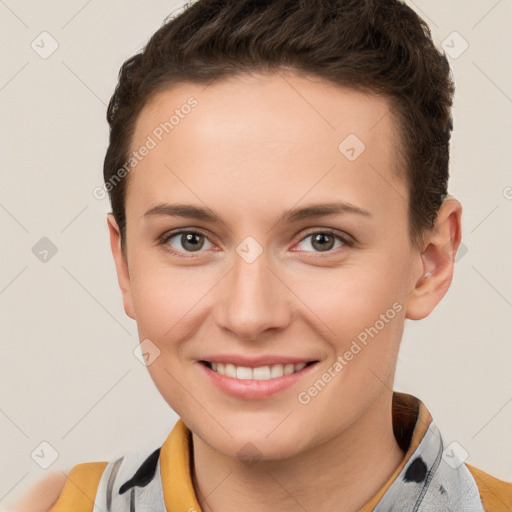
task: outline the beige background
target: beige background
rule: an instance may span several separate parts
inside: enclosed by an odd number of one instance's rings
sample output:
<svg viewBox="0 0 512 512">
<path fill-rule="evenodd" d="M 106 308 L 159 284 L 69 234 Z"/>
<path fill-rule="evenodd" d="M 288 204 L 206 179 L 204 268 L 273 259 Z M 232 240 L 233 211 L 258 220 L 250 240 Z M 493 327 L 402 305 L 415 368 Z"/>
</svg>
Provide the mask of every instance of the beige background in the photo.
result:
<svg viewBox="0 0 512 512">
<path fill-rule="evenodd" d="M 132 353 L 138 343 L 136 324 L 124 314 L 109 245 L 105 217 L 109 208 L 108 199 L 96 200 L 91 191 L 102 183 L 102 166 L 108 135 L 105 113 L 122 61 L 140 49 L 166 16 L 184 4 L 176 1 L 86 0 L 33 2 L 20 0 L 0 0 L 1 66 L 0 70 L 1 152 L 0 221 L 1 230 L 0 303 L 2 338 L 0 409 L 0 504 L 7 504 L 48 471 L 67 469 L 78 462 L 107 461 L 133 447 L 158 447 L 178 418 L 158 394 L 145 368 Z M 510 65 L 512 5 L 511 1 L 419 0 L 408 3 L 428 21 L 437 44 L 449 50 L 456 83 L 450 190 L 464 205 L 464 249 L 457 263 L 453 285 L 446 298 L 426 321 L 407 323 L 395 388 L 417 395 L 429 407 L 447 442 L 456 441 L 469 453 L 469 462 L 503 479 L 512 480 L 512 265 L 512 177 L 509 153 L 512 128 L 512 75 Z M 50 239 L 58 251 L 44 263 L 31 250 L 42 237 Z M 40 53 L 51 49 L 52 39 L 59 44 L 55 52 L 44 59 L 31 46 L 31 42 Z M 59 455 L 47 470 L 39 466 L 51 464 L 53 449 Z"/>
</svg>

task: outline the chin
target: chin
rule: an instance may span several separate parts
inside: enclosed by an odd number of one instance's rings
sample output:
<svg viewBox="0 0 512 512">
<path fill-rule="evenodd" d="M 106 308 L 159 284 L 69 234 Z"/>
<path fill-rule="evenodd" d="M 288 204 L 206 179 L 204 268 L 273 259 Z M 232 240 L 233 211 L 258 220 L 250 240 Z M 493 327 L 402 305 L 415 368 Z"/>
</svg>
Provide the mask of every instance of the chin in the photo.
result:
<svg viewBox="0 0 512 512">
<path fill-rule="evenodd" d="M 218 448 L 226 448 L 228 452 L 224 452 L 226 456 L 237 459 L 250 465 L 260 462 L 283 460 L 297 455 L 300 451 L 300 447 L 296 440 L 287 435 L 277 436 L 271 440 L 263 435 L 258 437 L 249 435 L 247 436 L 237 437 L 227 446 Z"/>
<path fill-rule="evenodd" d="M 223 429 L 213 431 L 203 425 L 198 429 L 194 429 L 195 433 L 209 446 L 227 457 L 243 461 L 250 465 L 260 461 L 280 460 L 292 457 L 302 450 L 304 439 L 302 435 L 290 435 L 290 429 L 283 426 L 276 428 L 279 422 L 272 422 L 272 424 L 261 422 L 256 426 L 253 421 L 251 427 L 244 428 L 240 426 L 237 427 L 223 423 L 228 433 Z M 293 427 L 294 432 L 298 431 Z"/>
</svg>

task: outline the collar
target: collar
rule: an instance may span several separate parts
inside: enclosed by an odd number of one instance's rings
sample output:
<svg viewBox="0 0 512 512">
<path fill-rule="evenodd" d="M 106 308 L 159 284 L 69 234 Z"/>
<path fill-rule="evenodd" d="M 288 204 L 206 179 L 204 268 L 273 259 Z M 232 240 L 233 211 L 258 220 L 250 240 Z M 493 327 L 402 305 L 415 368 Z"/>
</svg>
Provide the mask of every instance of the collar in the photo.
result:
<svg viewBox="0 0 512 512">
<path fill-rule="evenodd" d="M 452 453 L 447 455 L 438 429 L 425 405 L 414 396 L 398 392 L 393 392 L 393 427 L 395 436 L 405 455 L 400 465 L 376 494 L 358 512 L 386 512 L 392 509 L 421 511 L 442 510 L 484 512 L 479 496 L 478 489 L 466 466 Z M 162 446 L 160 454 L 161 460 L 160 468 L 163 485 L 163 493 L 165 505 L 168 512 L 201 512 L 192 482 L 191 471 L 191 432 L 180 417 Z"/>
<path fill-rule="evenodd" d="M 423 403 L 417 398 L 411 395 L 394 391 L 393 395 L 392 408 L 393 429 L 395 437 L 399 446 L 405 453 L 404 457 L 401 463 L 391 476 L 370 501 L 366 503 L 360 512 L 369 512 L 373 511 L 390 487 L 397 479 L 418 448 L 428 429 L 433 420 L 431 414 Z"/>
</svg>

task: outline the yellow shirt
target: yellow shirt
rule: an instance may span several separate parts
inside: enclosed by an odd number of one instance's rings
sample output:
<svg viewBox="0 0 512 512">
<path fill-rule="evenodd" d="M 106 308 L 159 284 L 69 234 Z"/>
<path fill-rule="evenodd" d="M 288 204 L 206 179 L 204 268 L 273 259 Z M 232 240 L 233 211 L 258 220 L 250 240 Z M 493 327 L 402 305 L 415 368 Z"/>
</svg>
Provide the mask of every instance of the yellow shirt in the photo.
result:
<svg viewBox="0 0 512 512">
<path fill-rule="evenodd" d="M 395 392 L 393 398 L 393 425 L 395 436 L 405 455 L 401 464 L 373 498 L 362 507 L 359 512 L 386 511 L 395 506 L 397 510 L 447 510 L 499 512 L 512 512 L 512 484 L 493 477 L 462 461 L 457 462 L 456 450 L 445 446 L 428 410 L 421 401 L 411 395 Z M 137 471 L 127 472 L 113 494 L 113 484 L 122 461 L 81 463 L 71 468 L 65 487 L 50 512 L 108 512 L 112 502 L 112 495 L 122 495 L 119 499 L 125 500 L 115 510 L 137 510 L 134 505 L 140 490 L 151 482 L 155 490 L 149 503 L 163 512 L 163 502 L 167 512 L 201 512 L 193 486 L 190 467 L 191 432 L 180 418 L 162 446 L 145 459 L 142 465 L 137 462 Z"/>
</svg>

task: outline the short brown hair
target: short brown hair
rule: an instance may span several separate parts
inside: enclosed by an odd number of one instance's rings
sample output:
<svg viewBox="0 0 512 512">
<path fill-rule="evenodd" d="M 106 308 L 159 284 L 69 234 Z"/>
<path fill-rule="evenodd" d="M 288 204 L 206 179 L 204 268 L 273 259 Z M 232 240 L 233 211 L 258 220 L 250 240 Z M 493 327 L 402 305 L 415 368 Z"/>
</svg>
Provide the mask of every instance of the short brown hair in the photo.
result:
<svg viewBox="0 0 512 512">
<path fill-rule="evenodd" d="M 455 88 L 446 56 L 435 47 L 427 24 L 406 3 L 396 0 L 198 0 L 186 4 L 180 13 L 165 20 L 141 51 L 125 61 L 120 69 L 118 83 L 108 106 L 107 117 L 110 127 L 110 139 L 104 162 L 104 181 L 111 184 L 116 172 L 126 164 L 138 115 L 154 94 L 178 83 L 207 84 L 214 80 L 251 72 L 275 72 L 284 69 L 319 77 L 335 84 L 385 96 L 388 100 L 400 135 L 401 163 L 409 189 L 409 224 L 411 238 L 417 242 L 424 231 L 434 226 L 438 210 L 447 191 L 449 158 L 449 142 L 453 126 L 451 108 Z M 126 177 L 108 189 L 113 214 L 120 228 L 122 247 L 126 249 Z"/>
</svg>

